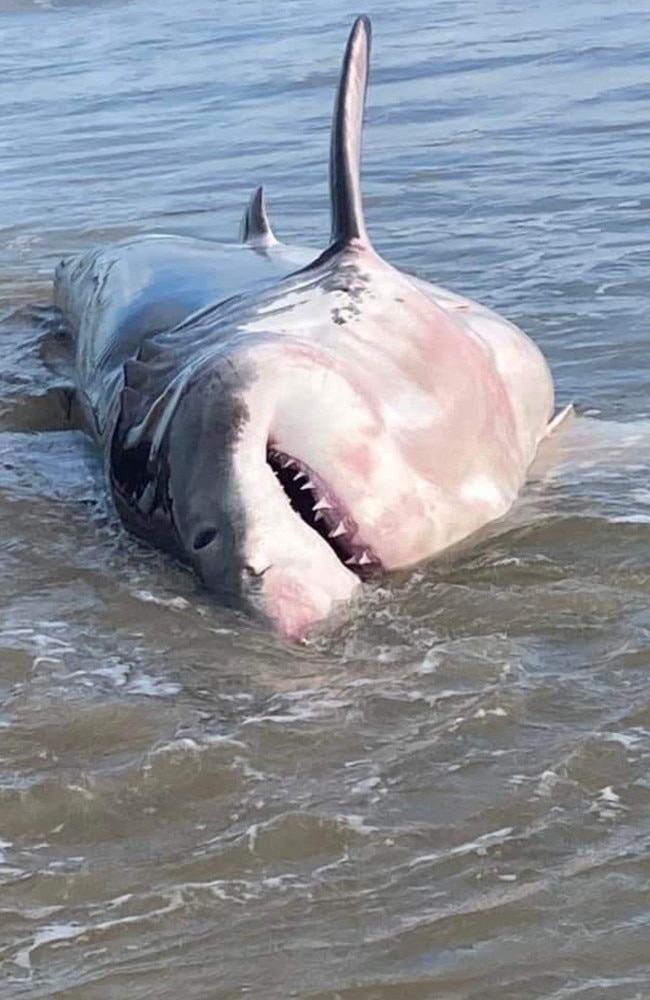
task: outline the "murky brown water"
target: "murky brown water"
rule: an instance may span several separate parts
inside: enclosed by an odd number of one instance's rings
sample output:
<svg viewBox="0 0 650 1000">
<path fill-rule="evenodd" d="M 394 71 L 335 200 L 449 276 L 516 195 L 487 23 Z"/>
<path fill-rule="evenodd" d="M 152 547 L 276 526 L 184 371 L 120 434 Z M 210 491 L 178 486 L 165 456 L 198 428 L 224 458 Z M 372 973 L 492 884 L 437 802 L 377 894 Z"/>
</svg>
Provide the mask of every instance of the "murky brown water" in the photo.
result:
<svg viewBox="0 0 650 1000">
<path fill-rule="evenodd" d="M 279 233 L 295 242 L 322 243 L 327 232 L 326 169 L 328 119 L 340 56 L 353 10 L 344 4 L 225 2 L 14 0 L 0 9 L 0 266 L 0 997 L 78 1000 L 233 1000 L 238 997 L 314 1000 L 647 1000 L 650 996 L 650 374 L 647 318 L 650 230 L 648 75 L 650 56 L 645 5 L 582 0 L 570 5 L 462 1 L 444 6 L 368 4 L 376 32 L 365 171 L 369 225 L 387 257 L 497 307 L 534 334 L 554 366 L 560 401 L 574 399 L 609 422 L 602 430 L 596 464 L 584 464 L 531 487 L 503 533 L 452 559 L 369 589 L 356 613 L 305 648 L 292 649 L 210 602 L 187 573 L 125 537 L 108 505 L 92 448 L 76 429 L 57 339 L 45 336 L 50 275 L 59 256 L 102 240 L 153 228 L 230 238 L 252 186 L 265 180 Z"/>
</svg>

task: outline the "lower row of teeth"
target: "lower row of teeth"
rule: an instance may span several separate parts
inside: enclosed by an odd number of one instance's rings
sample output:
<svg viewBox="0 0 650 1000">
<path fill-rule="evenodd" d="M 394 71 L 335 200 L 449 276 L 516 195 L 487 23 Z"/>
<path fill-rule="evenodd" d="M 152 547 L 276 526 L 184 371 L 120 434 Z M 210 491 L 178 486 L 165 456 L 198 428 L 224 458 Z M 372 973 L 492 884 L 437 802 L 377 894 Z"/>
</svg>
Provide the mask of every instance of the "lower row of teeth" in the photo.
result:
<svg viewBox="0 0 650 1000">
<path fill-rule="evenodd" d="M 365 566 L 373 562 L 366 549 L 359 555 L 354 554 L 345 561 L 345 565 L 352 566 L 352 565 Z M 324 498 L 320 498 L 312 507 L 312 511 L 315 515 L 315 523 L 323 518 L 323 511 L 333 509 L 332 505 Z M 294 482 L 298 482 L 303 478 L 308 480 L 300 486 L 301 491 L 316 488 L 313 482 L 304 471 L 298 470 L 293 478 Z M 348 529 L 342 519 L 328 534 L 328 539 L 335 539 L 348 533 Z M 296 464 L 294 459 L 288 458 L 282 464 L 283 470 Z"/>
</svg>

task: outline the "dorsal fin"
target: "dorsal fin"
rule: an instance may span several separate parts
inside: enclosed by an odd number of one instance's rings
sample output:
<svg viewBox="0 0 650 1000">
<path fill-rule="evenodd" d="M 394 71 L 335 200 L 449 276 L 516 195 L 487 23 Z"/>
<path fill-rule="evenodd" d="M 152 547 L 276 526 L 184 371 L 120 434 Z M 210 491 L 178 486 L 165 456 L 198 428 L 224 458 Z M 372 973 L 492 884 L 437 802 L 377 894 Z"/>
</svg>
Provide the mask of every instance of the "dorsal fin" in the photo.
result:
<svg viewBox="0 0 650 1000">
<path fill-rule="evenodd" d="M 278 242 L 272 231 L 267 212 L 263 186 L 259 186 L 252 195 L 243 215 L 240 227 L 240 242 L 263 248 L 274 245 Z"/>
<path fill-rule="evenodd" d="M 336 245 L 346 244 L 355 239 L 370 245 L 364 222 L 360 182 L 360 169 L 363 119 L 367 85 L 371 35 L 370 19 L 364 15 L 355 20 L 346 47 L 335 104 L 332 127 L 330 157 L 330 189 L 332 222 L 331 241 Z"/>
</svg>

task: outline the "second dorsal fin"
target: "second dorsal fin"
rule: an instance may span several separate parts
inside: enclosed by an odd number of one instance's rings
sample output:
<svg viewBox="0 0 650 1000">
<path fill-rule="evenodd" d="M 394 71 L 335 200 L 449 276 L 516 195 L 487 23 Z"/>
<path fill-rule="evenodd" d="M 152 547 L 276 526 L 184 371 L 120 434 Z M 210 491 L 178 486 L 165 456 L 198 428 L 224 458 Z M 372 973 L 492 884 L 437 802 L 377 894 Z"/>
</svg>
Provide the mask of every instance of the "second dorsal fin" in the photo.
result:
<svg viewBox="0 0 650 1000">
<path fill-rule="evenodd" d="M 355 239 L 369 246 L 369 241 L 364 222 L 360 180 L 360 169 L 363 119 L 367 85 L 371 35 L 371 25 L 368 17 L 360 16 L 355 21 L 350 34 L 344 56 L 332 123 L 330 158 L 331 238 L 333 245 L 344 245 Z"/>
<path fill-rule="evenodd" d="M 263 186 L 259 186 L 252 195 L 243 215 L 240 228 L 240 242 L 256 247 L 264 248 L 274 245 L 278 242 L 272 231 L 267 212 Z"/>
</svg>

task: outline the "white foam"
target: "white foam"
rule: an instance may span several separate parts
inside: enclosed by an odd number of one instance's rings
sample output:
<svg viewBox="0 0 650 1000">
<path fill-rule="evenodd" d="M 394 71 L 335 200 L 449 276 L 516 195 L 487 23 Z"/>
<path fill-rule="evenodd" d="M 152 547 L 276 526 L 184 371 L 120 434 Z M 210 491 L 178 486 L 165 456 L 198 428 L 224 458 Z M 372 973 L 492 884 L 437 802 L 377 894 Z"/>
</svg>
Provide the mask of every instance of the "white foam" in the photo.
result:
<svg viewBox="0 0 650 1000">
<path fill-rule="evenodd" d="M 602 734 L 602 738 L 608 741 L 617 742 L 624 746 L 627 749 L 631 749 L 644 739 L 641 735 L 617 732 L 608 733 Z"/>
<path fill-rule="evenodd" d="M 464 856 L 475 852 L 480 855 L 484 855 L 490 847 L 502 844 L 510 838 L 514 831 L 514 827 L 506 827 L 481 835 L 474 840 L 464 843 L 444 852 L 437 852 L 416 857 L 410 862 L 409 867 L 415 867 L 423 864 L 437 861 L 452 857 Z"/>
<path fill-rule="evenodd" d="M 343 824 L 355 833 L 366 836 L 376 832 L 377 828 L 368 824 L 365 817 L 357 814 L 346 814 L 337 816 L 338 822 Z"/>
<path fill-rule="evenodd" d="M 537 789 L 537 794 L 544 797 L 549 797 L 560 780 L 559 776 L 553 771 L 549 769 L 543 772 L 540 777 Z"/>
<path fill-rule="evenodd" d="M 134 694 L 157 698 L 170 697 L 178 694 L 182 690 L 180 684 L 168 681 L 155 677 L 146 674 L 142 674 L 129 683 L 127 690 L 129 694 Z"/>
<path fill-rule="evenodd" d="M 170 598 L 165 598 L 154 595 L 151 591 L 145 590 L 138 590 L 134 592 L 133 596 L 145 603 L 151 603 L 161 607 L 179 611 L 187 609 L 191 606 L 189 601 L 181 596 L 177 596 Z"/>
<path fill-rule="evenodd" d="M 31 943 L 20 950 L 14 958 L 14 963 L 24 969 L 31 970 L 31 954 L 39 947 L 47 943 L 67 941 L 78 937 L 88 929 L 83 925 L 70 923 L 68 924 L 57 924 L 49 925 L 36 933 Z"/>
<path fill-rule="evenodd" d="M 621 805 L 621 801 L 620 796 L 614 791 L 612 786 L 607 786 L 600 790 L 599 795 L 601 801 L 611 804 Z"/>
</svg>

